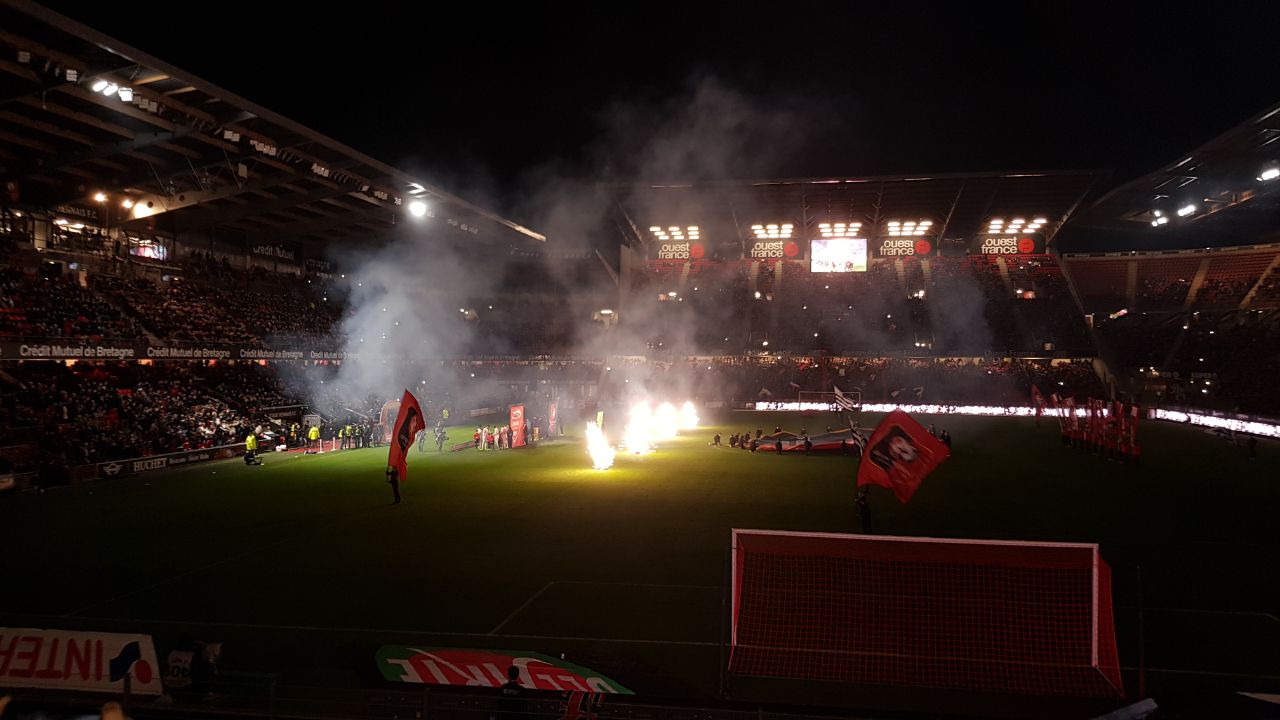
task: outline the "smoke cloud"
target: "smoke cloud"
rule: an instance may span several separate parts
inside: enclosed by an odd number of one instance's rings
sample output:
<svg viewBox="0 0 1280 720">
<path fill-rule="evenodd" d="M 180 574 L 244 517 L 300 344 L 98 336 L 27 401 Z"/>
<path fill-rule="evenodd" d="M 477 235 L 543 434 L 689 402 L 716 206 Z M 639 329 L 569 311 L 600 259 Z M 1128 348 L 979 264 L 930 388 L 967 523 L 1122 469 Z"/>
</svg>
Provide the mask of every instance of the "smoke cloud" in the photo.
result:
<svg viewBox="0 0 1280 720">
<path fill-rule="evenodd" d="M 726 228 L 708 243 L 713 254 L 736 251 L 741 220 L 724 207 L 708 218 L 708 204 L 684 192 L 634 191 L 628 188 L 788 176 L 789 158 L 813 156 L 835 138 L 847 145 L 850 127 L 816 96 L 752 97 L 708 75 L 698 75 L 677 95 L 663 98 L 619 97 L 595 113 L 597 133 L 578 156 L 533 168 L 520 178 L 515 190 L 494 190 L 493 195 L 511 197 L 504 214 L 548 236 L 546 245 L 524 239 L 462 243 L 442 232 L 439 219 L 417 223 L 407 217 L 393 236 L 376 251 L 338 250 L 333 260 L 344 269 L 348 312 L 339 329 L 344 351 L 355 355 L 313 392 L 356 402 L 369 396 L 393 398 L 405 387 L 445 395 L 455 407 L 505 401 L 502 382 L 458 382 L 458 371 L 442 368 L 439 361 L 479 354 L 531 354 L 544 339 L 554 354 L 601 360 L 618 355 L 739 353 L 752 337 L 751 327 L 768 321 L 795 330 L 818 327 L 834 350 L 863 350 L 900 345 L 903 335 L 931 329 L 940 345 L 987 347 L 990 339 L 981 288 L 970 278 L 934 279 L 951 301 L 929 304 L 924 317 L 913 317 L 904 297 L 863 297 L 839 317 L 805 315 L 800 294 L 782 295 L 774 302 L 752 302 L 749 290 L 789 278 L 749 277 L 744 266 L 686 284 L 681 297 L 659 301 L 659 294 L 677 289 L 653 285 L 633 290 L 625 307 L 618 283 L 605 266 L 618 270 L 622 219 L 615 203 L 626 205 L 632 217 Z M 495 186 L 482 170 L 445 179 L 453 187 L 471 189 L 474 202 L 498 208 L 487 191 Z M 666 372 L 651 388 L 678 399 L 695 394 L 707 380 Z M 607 329 L 596 314 L 602 308 L 614 309 L 622 319 Z M 640 396 L 645 382 L 619 392 Z"/>
</svg>

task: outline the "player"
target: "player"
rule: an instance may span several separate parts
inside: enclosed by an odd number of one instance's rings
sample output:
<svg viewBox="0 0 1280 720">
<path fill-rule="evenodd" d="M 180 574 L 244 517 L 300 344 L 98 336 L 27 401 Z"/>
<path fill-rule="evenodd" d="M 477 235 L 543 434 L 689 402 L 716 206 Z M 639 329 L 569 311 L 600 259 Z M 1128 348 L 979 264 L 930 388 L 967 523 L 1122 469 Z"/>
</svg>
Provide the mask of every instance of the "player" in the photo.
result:
<svg viewBox="0 0 1280 720">
<path fill-rule="evenodd" d="M 391 486 L 394 498 L 392 505 L 401 503 L 401 498 L 399 490 L 399 482 L 398 471 L 395 467 L 388 466 L 386 473 L 387 477 L 387 481 Z"/>
</svg>

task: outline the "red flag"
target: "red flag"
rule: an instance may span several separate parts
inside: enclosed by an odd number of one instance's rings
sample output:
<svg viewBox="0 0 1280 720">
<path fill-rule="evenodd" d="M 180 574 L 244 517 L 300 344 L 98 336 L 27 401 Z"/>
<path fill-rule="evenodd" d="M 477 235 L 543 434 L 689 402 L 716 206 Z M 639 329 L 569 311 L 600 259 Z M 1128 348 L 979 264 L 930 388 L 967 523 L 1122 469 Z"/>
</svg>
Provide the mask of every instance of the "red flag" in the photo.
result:
<svg viewBox="0 0 1280 720">
<path fill-rule="evenodd" d="M 907 503 L 919 487 L 923 479 L 950 455 L 949 449 L 906 413 L 896 409 L 883 419 L 869 440 L 857 477 L 857 486 L 872 484 L 890 488 L 901 503 Z"/>
<path fill-rule="evenodd" d="M 405 389 L 397 414 L 391 439 L 388 462 L 388 467 L 397 469 L 399 481 L 407 481 L 407 454 L 417 433 L 426 427 L 422 412 L 417 400 L 409 391 Z"/>
<path fill-rule="evenodd" d="M 558 403 L 553 402 L 549 404 L 548 415 L 548 434 L 553 437 L 557 434 L 557 421 Z"/>
<path fill-rule="evenodd" d="M 512 446 L 517 447 L 526 446 L 526 441 L 525 433 L 527 425 L 525 417 L 523 405 L 512 405 L 510 408 L 509 423 L 512 433 Z"/>
<path fill-rule="evenodd" d="M 1039 412 L 1045 405 L 1045 399 L 1038 387 L 1032 384 L 1031 389 L 1031 396 L 1034 404 Z"/>
</svg>

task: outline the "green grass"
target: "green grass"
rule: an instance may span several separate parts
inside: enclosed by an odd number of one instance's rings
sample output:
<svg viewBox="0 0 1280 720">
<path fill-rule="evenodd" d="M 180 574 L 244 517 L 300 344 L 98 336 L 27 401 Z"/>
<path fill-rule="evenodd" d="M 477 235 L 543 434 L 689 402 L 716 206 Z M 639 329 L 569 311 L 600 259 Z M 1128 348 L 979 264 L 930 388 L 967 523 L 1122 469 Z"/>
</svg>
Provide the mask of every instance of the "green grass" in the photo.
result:
<svg viewBox="0 0 1280 720">
<path fill-rule="evenodd" d="M 386 448 L 312 456 L 267 454 L 262 468 L 233 460 L 0 500 L 0 541 L 5 549 L 0 624 L 147 630 L 164 646 L 182 633 L 228 641 L 228 662 L 242 669 L 276 671 L 295 681 L 358 684 L 373 682 L 373 648 L 403 641 L 569 653 L 641 692 L 709 695 L 715 690 L 726 547 L 731 527 L 858 532 L 852 501 L 857 460 L 839 457 L 774 456 L 706 446 L 714 431 L 826 424 L 826 419 L 734 413 L 645 457 L 621 455 L 611 471 L 593 471 L 581 446 L 572 439 L 521 451 L 412 453 L 402 506 L 394 506 L 383 476 Z M 1061 447 L 1052 423 L 1037 431 L 1030 420 L 920 417 L 952 431 L 955 453 L 904 507 L 878 487 L 872 497 L 876 533 L 1099 542 L 1114 571 L 1122 665 L 1135 665 L 1139 564 L 1147 616 L 1147 663 L 1173 686 L 1197 677 L 1280 676 L 1280 623 L 1268 615 L 1280 608 L 1280 589 L 1273 577 L 1280 501 L 1280 448 L 1265 443 L 1256 462 L 1242 448 L 1190 428 L 1146 424 L 1143 467 L 1128 467 Z M 471 432 L 459 427 L 450 442 Z"/>
</svg>

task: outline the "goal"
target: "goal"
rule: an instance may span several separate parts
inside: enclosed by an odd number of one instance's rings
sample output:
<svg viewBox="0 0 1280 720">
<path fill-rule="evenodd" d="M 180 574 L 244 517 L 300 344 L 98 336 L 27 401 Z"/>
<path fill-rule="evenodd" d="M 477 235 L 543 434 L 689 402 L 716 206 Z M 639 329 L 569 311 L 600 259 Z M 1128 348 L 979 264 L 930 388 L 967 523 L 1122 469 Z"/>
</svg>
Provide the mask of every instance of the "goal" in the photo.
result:
<svg viewBox="0 0 1280 720">
<path fill-rule="evenodd" d="M 732 583 L 729 672 L 737 675 L 1068 696 L 1123 696 L 1111 601 L 1110 571 L 1094 544 L 1019 542 L 736 530 L 732 534 Z"/>
</svg>

